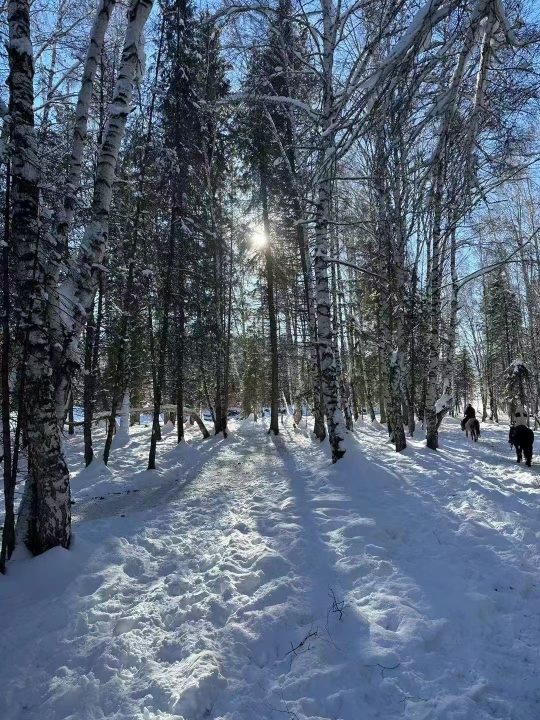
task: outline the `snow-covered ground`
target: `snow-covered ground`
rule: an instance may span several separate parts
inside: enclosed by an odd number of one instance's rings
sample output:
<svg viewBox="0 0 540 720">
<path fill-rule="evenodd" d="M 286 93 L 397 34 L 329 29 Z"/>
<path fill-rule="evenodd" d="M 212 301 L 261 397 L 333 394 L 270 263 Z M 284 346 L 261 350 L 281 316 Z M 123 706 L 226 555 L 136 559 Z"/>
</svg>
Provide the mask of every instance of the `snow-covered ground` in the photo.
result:
<svg viewBox="0 0 540 720">
<path fill-rule="evenodd" d="M 245 421 L 235 424 L 229 438 L 203 441 L 194 434 L 177 450 L 173 432 L 160 444 L 159 471 L 145 472 L 149 428 L 137 428 L 124 446 L 116 448 L 109 470 L 99 465 L 83 471 L 81 437 L 68 441 L 74 475 L 74 539 L 71 551 L 55 550 L 32 560 L 18 558 L 0 581 L 0 607 L 4 624 L 0 636 L 0 720 L 267 720 L 363 720 L 405 718 L 413 720 L 537 720 L 540 716 L 540 557 L 540 467 L 517 466 L 504 429 L 484 424 L 479 444 L 468 443 L 455 420 L 444 423 L 441 450 L 435 455 L 416 440 L 400 456 L 392 451 L 381 428 L 361 424 L 349 438 L 346 458 L 332 467 L 326 444 L 321 445 L 304 431 L 286 426 L 278 438 L 267 436 L 264 424 Z"/>
</svg>

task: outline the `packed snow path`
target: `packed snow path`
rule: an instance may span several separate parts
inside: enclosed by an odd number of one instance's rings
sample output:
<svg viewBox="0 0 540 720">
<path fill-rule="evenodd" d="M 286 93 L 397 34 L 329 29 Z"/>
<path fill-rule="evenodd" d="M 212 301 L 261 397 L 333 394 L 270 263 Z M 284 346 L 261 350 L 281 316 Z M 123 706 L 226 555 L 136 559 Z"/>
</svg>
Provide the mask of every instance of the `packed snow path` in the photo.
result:
<svg viewBox="0 0 540 720">
<path fill-rule="evenodd" d="M 75 538 L 72 551 L 53 550 L 40 558 L 13 562 L 9 576 L 0 580 L 0 603 L 5 629 L 0 640 L 1 720 L 274 720 L 471 719 L 536 720 L 540 715 L 539 544 L 540 528 L 538 468 L 516 467 L 502 429 L 486 427 L 477 446 L 467 443 L 453 420 L 445 424 L 442 448 L 435 456 L 415 440 L 403 455 L 393 453 L 382 430 L 362 425 L 349 441 L 345 460 L 331 467 L 326 449 L 301 430 L 285 429 L 279 438 L 270 438 L 262 425 L 243 421 L 227 440 L 196 441 L 175 451 L 172 437 L 161 450 L 161 473 L 133 472 L 133 462 L 144 466 L 143 434 L 116 451 L 113 474 L 83 471 L 75 481 Z"/>
</svg>

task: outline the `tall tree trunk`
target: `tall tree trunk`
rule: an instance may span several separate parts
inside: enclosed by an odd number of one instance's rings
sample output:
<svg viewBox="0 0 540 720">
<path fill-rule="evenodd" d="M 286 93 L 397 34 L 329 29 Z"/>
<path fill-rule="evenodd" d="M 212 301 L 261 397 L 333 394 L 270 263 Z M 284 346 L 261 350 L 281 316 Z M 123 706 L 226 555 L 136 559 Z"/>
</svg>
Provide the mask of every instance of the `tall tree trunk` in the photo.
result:
<svg viewBox="0 0 540 720">
<path fill-rule="evenodd" d="M 322 0 L 323 28 L 323 92 L 321 126 L 322 136 L 320 142 L 319 153 L 317 193 L 315 212 L 315 238 L 314 261 L 317 328 L 324 407 L 327 419 L 329 440 L 332 452 L 333 463 L 345 455 L 344 440 L 344 420 L 339 404 L 339 395 L 336 362 L 333 351 L 333 336 L 331 320 L 331 305 L 328 272 L 328 225 L 331 207 L 331 176 L 335 155 L 334 117 L 333 88 L 333 67 L 336 29 L 332 0 Z"/>
<path fill-rule="evenodd" d="M 11 306 L 9 288 L 9 259 L 11 243 L 10 238 L 10 196 L 11 166 L 8 160 L 6 168 L 6 180 L 4 214 L 4 233 L 1 257 L 2 261 L 2 338 L 1 361 L 2 427 L 3 481 L 5 514 L 0 555 L 0 572 L 5 573 L 5 563 L 12 555 L 15 545 L 15 522 L 14 503 L 15 479 L 12 475 L 11 418 L 10 388 L 9 375 L 10 347 L 10 328 Z"/>
<path fill-rule="evenodd" d="M 355 333 L 354 322 L 351 317 L 347 322 L 347 340 L 349 355 L 349 361 L 350 383 L 353 418 L 356 423 L 360 416 L 360 410 L 358 400 L 358 388 L 357 388 L 359 377 L 359 365 L 358 358 L 355 352 Z"/>
<path fill-rule="evenodd" d="M 176 196 L 176 187 L 172 205 L 169 235 L 169 244 L 166 262 L 166 277 L 163 291 L 162 318 L 156 371 L 154 373 L 154 389 L 153 418 L 150 448 L 149 452 L 148 469 L 155 469 L 155 463 L 157 442 L 161 439 L 160 423 L 159 421 L 165 375 L 166 354 L 169 335 L 169 318 L 172 290 L 173 267 L 175 263 L 176 247 L 176 237 L 181 221 Z"/>
<path fill-rule="evenodd" d="M 451 287 L 450 315 L 448 329 L 447 345 L 442 366 L 442 390 L 437 409 L 437 426 L 439 427 L 448 411 L 451 409 L 454 396 L 454 374 L 455 352 L 457 336 L 457 325 L 458 295 L 459 289 L 456 265 L 456 242 L 455 231 L 452 231 L 450 241 L 451 245 L 450 250 L 450 265 L 452 286 Z"/>
<path fill-rule="evenodd" d="M 398 452 L 406 448 L 406 444 L 402 407 L 403 402 L 405 333 L 404 328 L 404 314 L 405 280 L 404 276 L 405 250 L 405 242 L 399 189 L 396 185 L 396 180 L 392 175 L 400 169 L 399 158 L 395 153 L 396 141 L 385 143 L 386 127 L 381 124 L 378 131 L 375 150 L 375 174 L 374 187 L 377 206 L 378 226 L 377 230 L 380 240 L 387 283 L 380 291 L 382 314 L 382 334 L 385 359 L 383 369 L 388 400 L 387 409 L 389 434 Z"/>
<path fill-rule="evenodd" d="M 359 359 L 361 367 L 361 375 L 364 398 L 368 408 L 370 416 L 371 422 L 374 422 L 376 419 L 376 415 L 370 388 L 367 379 L 363 349 L 364 348 L 360 347 L 359 352 Z"/>
<path fill-rule="evenodd" d="M 92 304 L 97 286 L 108 239 L 108 227 L 113 188 L 120 147 L 125 133 L 126 124 L 130 109 L 135 77 L 141 63 L 142 37 L 143 29 L 153 4 L 152 0 L 131 0 L 122 56 L 97 165 L 90 216 L 77 257 L 68 275 L 61 285 L 59 293 L 60 323 L 63 334 L 63 357 L 58 382 L 60 386 L 67 384 L 74 368 L 78 367 L 77 341 L 86 321 L 86 316 Z"/>
<path fill-rule="evenodd" d="M 55 238 L 58 245 L 57 252 L 67 253 L 68 236 L 73 220 L 77 197 L 80 189 L 83 155 L 87 134 L 87 129 L 91 102 L 93 95 L 95 77 L 101 54 L 105 35 L 116 0 L 101 0 L 91 30 L 75 112 L 75 118 L 67 176 L 62 204 L 55 217 Z"/>
<path fill-rule="evenodd" d="M 265 170 L 262 163 L 259 168 L 262 212 L 265 237 L 265 246 L 264 250 L 266 267 L 267 295 L 269 322 L 271 379 L 271 399 L 270 406 L 271 412 L 269 432 L 279 435 L 279 382 L 278 349 L 277 316 L 275 301 L 274 278 L 274 263 L 270 235 L 270 227 L 267 182 Z"/>
<path fill-rule="evenodd" d="M 387 423 L 386 408 L 385 383 L 383 363 L 383 352 L 379 342 L 377 349 L 377 366 L 378 370 L 377 375 L 377 390 L 380 414 L 380 423 Z M 382 337 L 381 320 L 381 312 L 380 305 L 378 302 L 376 313 L 376 332 L 377 338 Z"/>
<path fill-rule="evenodd" d="M 225 371 L 226 363 L 226 346 L 224 288 L 224 279 L 223 275 L 225 259 L 224 257 L 223 240 L 221 233 L 217 234 L 217 224 L 213 221 L 213 235 L 215 243 L 214 256 L 214 287 L 215 321 L 216 357 L 216 389 L 214 409 L 215 415 L 215 434 L 223 433 L 225 438 L 227 434 L 227 418 L 228 390 Z"/>
<path fill-rule="evenodd" d="M 353 430 L 353 423 L 350 402 L 350 393 L 346 370 L 347 371 L 344 336 L 343 329 L 343 320 L 341 310 L 341 303 L 339 298 L 341 283 L 341 278 L 339 268 L 339 264 L 333 263 L 331 267 L 332 322 L 333 334 L 333 352 L 336 359 L 336 366 L 339 383 L 339 389 L 341 408 L 345 421 L 345 427 L 349 430 Z M 339 258 L 339 246 L 336 237 L 332 250 L 334 257 Z"/>
<path fill-rule="evenodd" d="M 147 174 L 149 151 L 151 145 L 156 94 L 155 89 L 151 93 L 150 105 L 148 111 L 148 124 L 146 129 L 143 150 L 138 171 L 136 203 L 131 237 L 126 246 L 128 272 L 123 296 L 115 366 L 111 396 L 111 408 L 108 424 L 108 429 L 103 452 L 103 461 L 107 465 L 113 440 L 117 411 L 128 387 L 128 379 L 127 356 L 129 345 L 129 332 L 132 326 L 136 308 L 135 287 L 135 268 L 136 256 L 139 245 L 143 207 L 144 192 Z M 160 67 L 164 33 L 164 20 L 162 18 L 154 76 L 154 89 L 157 88 Z"/>
<path fill-rule="evenodd" d="M 439 339 L 440 335 L 441 311 L 441 278 L 443 258 L 442 253 L 442 191 L 443 176 L 442 163 L 439 159 L 434 181 L 433 202 L 432 256 L 428 281 L 430 309 L 429 322 L 428 370 L 426 388 L 426 401 L 425 414 L 427 447 L 434 450 L 438 448 L 437 400 L 438 396 L 437 388 L 439 371 L 440 353 Z"/>
<path fill-rule="evenodd" d="M 312 270 L 309 258 L 309 250 L 306 236 L 305 213 L 303 205 L 303 194 L 297 170 L 296 148 L 298 144 L 295 134 L 295 123 L 291 106 L 283 106 L 284 127 L 281 131 L 276 127 L 271 114 L 266 111 L 267 118 L 274 131 L 276 140 L 279 144 L 289 177 L 287 188 L 294 212 L 297 246 L 299 251 L 303 282 L 304 294 L 310 341 L 310 370 L 313 392 L 314 435 L 322 442 L 327 435 L 324 420 L 324 401 L 322 393 L 321 366 L 317 335 L 317 322 Z M 284 97 L 291 97 L 291 88 L 295 81 L 294 66 L 297 61 L 293 23 L 292 4 L 287 0 L 280 0 L 277 7 L 278 19 L 277 26 L 279 34 L 279 64 L 283 70 L 280 77 L 281 93 Z"/>
<path fill-rule="evenodd" d="M 87 466 L 92 462 L 94 455 L 92 429 L 95 404 L 95 392 L 97 380 L 97 376 L 103 306 L 103 278 L 101 274 L 98 289 L 97 316 L 94 318 L 94 309 L 90 310 L 88 317 L 85 341 L 85 366 L 83 396 L 84 413 L 83 424 L 84 448 L 85 465 Z"/>
<path fill-rule="evenodd" d="M 177 431 L 177 441 L 180 442 L 184 439 L 184 345 L 185 323 L 184 294 L 185 290 L 184 273 L 181 267 L 179 271 L 178 298 L 177 337 L 176 358 L 176 399 Z"/>
<path fill-rule="evenodd" d="M 73 385 L 70 390 L 69 396 L 68 411 L 68 434 L 73 435 L 75 431 L 74 420 L 74 400 Z"/>
<path fill-rule="evenodd" d="M 414 264 L 412 275 L 412 286 L 410 294 L 410 299 L 408 316 L 409 338 L 409 358 L 408 369 L 409 373 L 408 394 L 408 429 L 410 437 L 414 437 L 416 425 L 415 413 L 416 409 L 416 338 L 415 327 L 416 311 L 415 306 L 418 274 L 416 263 Z"/>
<path fill-rule="evenodd" d="M 62 259 L 66 263 L 69 254 L 68 243 L 69 234 L 73 221 L 77 199 L 80 189 L 84 148 L 87 137 L 87 130 L 96 73 L 103 47 L 105 35 L 116 0 L 101 0 L 91 30 L 75 112 L 75 117 L 67 175 L 61 205 L 57 210 L 54 218 L 53 231 L 48 240 L 54 260 L 47 277 L 47 291 L 51 300 L 49 307 L 49 323 L 55 341 L 53 345 L 53 357 L 56 411 L 58 423 L 63 424 L 67 394 L 70 384 L 69 378 L 62 368 L 63 362 L 62 354 L 67 350 L 63 335 L 62 316 L 57 310 L 65 300 L 63 294 L 59 290 L 59 282 Z M 71 312 L 71 308 L 66 308 L 66 312 Z"/>
<path fill-rule="evenodd" d="M 24 411 L 28 429 L 28 481 L 27 493 L 31 510 L 27 518 L 26 541 L 31 551 L 37 554 L 57 545 L 68 547 L 70 540 L 71 508 L 68 470 L 63 452 L 61 435 L 56 418 L 50 347 L 47 328 L 46 253 L 39 236 L 39 168 L 34 127 L 33 59 L 30 32 L 29 3 L 25 0 L 10 0 L 8 7 L 9 35 L 9 66 L 10 114 L 12 125 L 12 210 L 11 239 L 18 252 L 17 274 L 22 317 L 27 337 L 28 354 L 25 370 L 26 376 Z"/>
<path fill-rule="evenodd" d="M 320 355 L 318 351 L 317 324 L 313 286 L 313 279 L 309 263 L 309 254 L 307 244 L 306 233 L 304 224 L 300 222 L 303 216 L 299 202 L 296 202 L 295 207 L 297 218 L 297 244 L 299 249 L 303 280 L 306 309 L 307 313 L 310 343 L 310 368 L 312 381 L 313 393 L 314 434 L 322 442 L 326 436 L 326 430 L 324 420 L 324 402 L 322 394 Z"/>
<path fill-rule="evenodd" d="M 320 182 L 317 208 L 316 241 L 314 264 L 316 285 L 317 319 L 317 331 L 322 381 L 322 389 L 325 411 L 327 418 L 329 439 L 332 451 L 332 458 L 334 463 L 346 453 L 343 446 L 344 438 L 344 423 L 339 403 L 338 380 L 337 376 L 336 361 L 333 350 L 333 334 L 331 320 L 331 304 L 329 288 L 328 267 L 327 259 L 328 253 L 328 215 L 330 207 L 330 181 L 326 178 Z"/>
</svg>

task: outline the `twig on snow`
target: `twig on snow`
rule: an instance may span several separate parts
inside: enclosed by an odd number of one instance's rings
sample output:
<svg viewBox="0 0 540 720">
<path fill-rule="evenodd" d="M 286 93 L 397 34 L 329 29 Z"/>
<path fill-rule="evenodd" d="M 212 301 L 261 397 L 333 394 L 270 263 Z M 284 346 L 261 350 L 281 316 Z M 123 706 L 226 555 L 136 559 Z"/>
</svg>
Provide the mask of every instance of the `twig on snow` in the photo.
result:
<svg viewBox="0 0 540 720">
<path fill-rule="evenodd" d="M 291 654 L 298 655 L 297 650 L 302 649 L 309 640 L 318 636 L 318 630 L 310 631 L 299 644 L 294 647 L 291 641 L 291 649 L 286 654 L 286 656 Z M 311 647 L 307 647 L 304 652 L 312 648 Z"/>
<path fill-rule="evenodd" d="M 288 705 L 283 696 L 283 690 L 280 691 L 281 696 L 281 700 L 285 706 L 285 709 L 276 708 L 267 702 L 265 702 L 266 705 L 271 711 L 287 715 L 293 720 L 300 720 L 299 716 L 293 711 L 288 709 Z"/>
<path fill-rule="evenodd" d="M 329 588 L 328 594 L 332 599 L 332 604 L 328 611 L 327 616 L 327 620 L 330 613 L 339 613 L 339 621 L 342 621 L 343 617 L 343 612 L 346 606 L 346 602 L 345 599 L 338 601 L 332 588 Z"/>
</svg>

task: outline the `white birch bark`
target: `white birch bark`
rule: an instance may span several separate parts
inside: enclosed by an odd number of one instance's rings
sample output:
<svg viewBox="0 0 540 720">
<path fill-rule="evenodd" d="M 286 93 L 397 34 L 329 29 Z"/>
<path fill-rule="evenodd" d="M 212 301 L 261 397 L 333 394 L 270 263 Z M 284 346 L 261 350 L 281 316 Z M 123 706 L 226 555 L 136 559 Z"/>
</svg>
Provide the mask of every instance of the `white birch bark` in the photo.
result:
<svg viewBox="0 0 540 720">
<path fill-rule="evenodd" d="M 435 408 L 437 423 L 438 428 L 446 414 L 451 408 L 454 400 L 454 375 L 455 353 L 457 334 L 458 293 L 459 289 L 456 267 L 456 241 L 455 232 L 453 232 L 450 240 L 451 244 L 450 255 L 451 253 L 450 266 L 452 286 L 451 290 L 450 313 L 448 325 L 448 332 L 446 340 L 446 348 L 442 365 L 442 387 L 441 394 L 436 403 Z"/>
<path fill-rule="evenodd" d="M 101 0 L 92 27 L 77 102 L 69 162 L 62 203 L 55 216 L 52 237 L 48 239 L 51 250 L 50 269 L 47 280 L 49 299 L 49 322 L 54 339 L 53 350 L 53 360 L 55 367 L 55 399 L 57 420 L 61 427 L 64 422 L 68 384 L 67 379 L 61 369 L 61 356 L 63 349 L 62 327 L 58 310 L 60 306 L 60 298 L 58 286 L 62 259 L 68 258 L 68 237 L 73 220 L 77 197 L 80 187 L 84 147 L 87 136 L 88 119 L 95 78 L 106 32 L 115 0 Z"/>
<path fill-rule="evenodd" d="M 336 25 L 334 21 L 335 10 L 331 0 L 321 0 L 323 19 L 323 73 L 324 83 L 321 125 L 322 135 L 319 151 L 319 172 L 317 194 L 314 263 L 317 330 L 323 398 L 333 463 L 345 455 L 344 441 L 345 427 L 343 415 L 340 409 L 336 360 L 333 350 L 333 334 L 331 318 L 331 303 L 328 270 L 328 221 L 331 205 L 331 174 L 335 158 L 335 133 L 329 130 L 336 126 L 333 99 L 333 68 Z"/>
<path fill-rule="evenodd" d="M 55 219 L 55 228 L 57 248 L 60 253 L 67 245 L 68 235 L 73 219 L 77 196 L 80 190 L 83 154 L 87 135 L 88 117 L 93 91 L 95 77 L 103 45 L 104 38 L 116 0 L 101 0 L 92 26 L 77 102 L 69 162 L 62 206 L 57 212 Z"/>
<path fill-rule="evenodd" d="M 78 365 L 77 342 L 84 325 L 86 315 L 92 304 L 97 286 L 98 276 L 107 246 L 109 215 L 119 151 L 125 132 L 127 118 L 130 112 L 134 83 L 141 64 L 141 37 L 154 0 L 132 0 L 128 14 L 128 22 L 122 56 L 103 140 L 98 159 L 90 221 L 87 226 L 78 254 L 69 275 L 60 287 L 60 311 L 64 329 L 66 361 Z"/>
<path fill-rule="evenodd" d="M 438 429 L 436 404 L 440 357 L 441 292 L 441 281 L 443 257 L 442 252 L 442 198 L 443 172 L 442 163 L 438 163 L 436 175 L 434 181 L 433 208 L 432 254 L 428 280 L 430 317 L 428 366 L 426 392 L 425 420 L 427 447 L 437 450 L 438 444 Z"/>
<path fill-rule="evenodd" d="M 28 0 L 10 0 L 8 6 L 9 40 L 8 50 L 10 70 L 9 82 L 12 143 L 12 240 L 17 249 L 17 272 L 21 319 L 26 347 L 26 361 L 22 370 L 25 412 L 28 429 L 28 478 L 23 506 L 26 510 L 23 532 L 25 541 L 35 554 L 57 545 L 68 546 L 70 539 L 70 500 L 69 475 L 62 449 L 61 435 L 56 422 L 49 341 L 47 326 L 46 253 L 40 241 L 39 212 L 39 167 L 34 126 L 33 55 L 30 31 L 29 6 Z"/>
<path fill-rule="evenodd" d="M 129 436 L 130 416 L 130 394 L 129 390 L 125 390 L 123 397 L 119 416 L 120 418 L 120 424 L 116 433 L 116 441 L 123 441 L 127 440 Z"/>
</svg>

